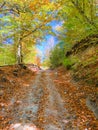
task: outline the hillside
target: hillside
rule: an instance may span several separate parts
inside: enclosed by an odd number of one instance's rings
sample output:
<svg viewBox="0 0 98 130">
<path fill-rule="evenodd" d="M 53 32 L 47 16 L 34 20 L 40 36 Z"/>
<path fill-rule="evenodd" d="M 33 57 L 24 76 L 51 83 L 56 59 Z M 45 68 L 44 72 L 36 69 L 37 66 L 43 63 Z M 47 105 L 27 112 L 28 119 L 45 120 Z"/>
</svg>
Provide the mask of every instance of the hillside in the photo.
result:
<svg viewBox="0 0 98 130">
<path fill-rule="evenodd" d="M 72 59 L 72 60 L 76 58 L 77 59 L 72 66 L 73 73 L 74 79 L 78 80 L 82 80 L 90 85 L 96 86 L 97 88 L 98 84 L 98 36 L 97 34 L 95 35 L 89 36 L 83 39 L 79 42 L 74 45 L 71 50 L 66 53 L 66 56 Z"/>
</svg>

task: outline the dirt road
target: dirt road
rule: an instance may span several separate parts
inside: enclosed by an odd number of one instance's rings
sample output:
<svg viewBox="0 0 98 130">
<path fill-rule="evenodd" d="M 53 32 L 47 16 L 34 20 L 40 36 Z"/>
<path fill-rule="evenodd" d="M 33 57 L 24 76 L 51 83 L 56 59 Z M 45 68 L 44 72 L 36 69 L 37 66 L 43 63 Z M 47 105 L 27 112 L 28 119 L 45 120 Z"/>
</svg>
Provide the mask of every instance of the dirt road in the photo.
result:
<svg viewBox="0 0 98 130">
<path fill-rule="evenodd" d="M 13 75 L 13 71 L 17 68 L 13 67 L 13 70 L 11 67 L 9 72 L 7 72 L 8 76 L 3 73 L 1 74 L 1 78 L 5 76 L 7 80 L 1 80 L 0 84 L 0 130 L 98 130 L 98 121 L 95 117 L 92 111 L 87 108 L 86 104 L 86 100 L 87 96 L 92 94 L 92 92 L 95 93 L 98 91 L 98 89 L 90 86 L 90 87 L 83 84 L 76 83 L 74 80 L 73 82 L 70 72 L 61 67 L 55 70 L 51 71 L 39 71 L 39 72 L 35 74 L 35 73 L 28 70 L 22 70 L 18 67 L 19 72 L 17 74 Z M 6 72 L 6 68 L 1 72 Z"/>
<path fill-rule="evenodd" d="M 3 108 L 1 114 L 3 114 L 5 115 L 4 119 L 7 116 L 10 116 L 11 118 L 8 123 L 9 124 L 8 127 L 4 128 L 4 126 L 2 126 L 2 130 L 24 130 L 35 130 L 38 128 L 41 130 L 65 130 L 66 126 L 65 113 L 67 113 L 67 111 L 64 107 L 64 102 L 55 86 L 51 76 L 50 77 L 49 72 L 39 71 L 35 78 L 35 79 L 32 84 L 28 87 L 23 87 L 21 92 L 19 91 L 10 101 L 9 105 L 5 106 L 5 108 Z M 9 115 L 5 113 L 8 111 L 10 112 Z"/>
</svg>

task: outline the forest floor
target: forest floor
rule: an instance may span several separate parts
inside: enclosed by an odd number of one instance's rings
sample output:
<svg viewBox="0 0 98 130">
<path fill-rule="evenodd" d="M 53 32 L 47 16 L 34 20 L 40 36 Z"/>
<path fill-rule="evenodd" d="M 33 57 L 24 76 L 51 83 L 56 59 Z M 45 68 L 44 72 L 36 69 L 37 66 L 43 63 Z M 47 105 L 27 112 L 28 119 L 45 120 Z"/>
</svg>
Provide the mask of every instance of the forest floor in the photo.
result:
<svg viewBox="0 0 98 130">
<path fill-rule="evenodd" d="M 98 88 L 93 88 L 89 86 L 85 85 L 81 83 L 77 83 L 72 80 L 70 72 L 61 67 L 55 70 L 40 70 L 36 72 L 24 68 L 24 69 L 19 66 L 10 66 L 6 67 L 1 67 L 0 70 L 0 130 L 98 130 L 98 121 L 95 117 L 93 113 L 90 111 L 86 105 L 86 100 L 87 96 L 98 91 Z"/>
</svg>

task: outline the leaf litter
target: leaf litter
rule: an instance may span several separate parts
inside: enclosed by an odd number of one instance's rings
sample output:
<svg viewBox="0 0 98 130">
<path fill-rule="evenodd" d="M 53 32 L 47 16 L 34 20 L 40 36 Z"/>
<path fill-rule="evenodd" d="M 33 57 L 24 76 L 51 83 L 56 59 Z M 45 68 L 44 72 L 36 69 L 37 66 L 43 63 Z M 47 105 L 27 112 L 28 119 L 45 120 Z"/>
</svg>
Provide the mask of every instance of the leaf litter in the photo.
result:
<svg viewBox="0 0 98 130">
<path fill-rule="evenodd" d="M 98 121 L 95 117 L 92 111 L 90 111 L 86 105 L 86 100 L 87 96 L 92 94 L 95 96 L 96 91 L 98 91 L 97 88 L 93 88 L 85 85 L 82 83 L 77 83 L 73 81 L 70 72 L 61 67 L 56 70 L 50 71 L 41 71 L 37 73 L 33 72 L 28 69 L 24 69 L 19 66 L 8 66 L 0 68 L 0 122 L 0 130 L 54 130 L 78 130 L 76 129 L 83 130 L 97 130 L 98 128 Z M 14 70 L 18 70 L 17 74 L 14 75 L 13 72 Z M 56 71 L 56 76 L 55 74 Z"/>
</svg>

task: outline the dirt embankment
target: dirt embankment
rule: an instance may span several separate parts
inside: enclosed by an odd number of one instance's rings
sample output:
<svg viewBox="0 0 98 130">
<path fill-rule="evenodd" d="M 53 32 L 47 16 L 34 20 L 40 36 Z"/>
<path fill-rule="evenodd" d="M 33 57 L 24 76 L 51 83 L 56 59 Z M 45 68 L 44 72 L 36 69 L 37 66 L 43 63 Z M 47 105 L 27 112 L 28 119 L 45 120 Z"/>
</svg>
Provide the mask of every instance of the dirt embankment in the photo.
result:
<svg viewBox="0 0 98 130">
<path fill-rule="evenodd" d="M 74 59 L 74 63 L 71 67 L 73 71 L 73 75 L 74 79 L 78 81 L 79 80 L 81 80 L 88 84 L 92 86 L 98 87 L 98 34 L 94 34 L 96 35 L 92 35 L 87 37 L 83 39 L 79 42 L 76 43 L 69 52 L 66 53 L 66 56 L 72 60 Z"/>
</svg>

